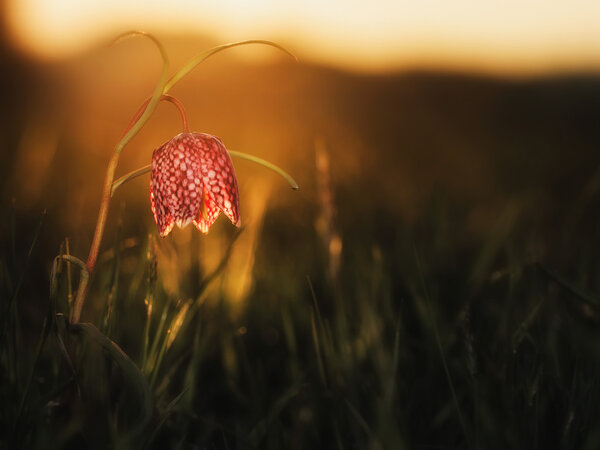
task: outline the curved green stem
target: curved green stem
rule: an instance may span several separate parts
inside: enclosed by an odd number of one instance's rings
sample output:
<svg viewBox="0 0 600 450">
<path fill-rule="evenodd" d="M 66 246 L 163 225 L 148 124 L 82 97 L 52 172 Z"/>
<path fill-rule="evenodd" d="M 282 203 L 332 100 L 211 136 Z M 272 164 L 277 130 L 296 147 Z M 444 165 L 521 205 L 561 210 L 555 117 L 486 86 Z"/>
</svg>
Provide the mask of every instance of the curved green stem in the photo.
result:
<svg viewBox="0 0 600 450">
<path fill-rule="evenodd" d="M 115 42 L 119 41 L 126 37 L 139 35 L 147 37 L 153 41 L 158 48 L 163 61 L 163 65 L 160 77 L 155 89 L 153 95 L 144 112 L 138 120 L 121 139 L 115 147 L 114 152 L 109 162 L 105 178 L 101 202 L 96 226 L 86 266 L 89 274 L 91 275 L 95 267 L 108 213 L 114 177 L 120 153 L 123 149 L 140 130 L 154 111 L 163 91 L 167 78 L 169 63 L 167 55 L 165 50 L 161 43 L 153 35 L 143 32 L 130 32 L 118 37 Z M 73 308 L 73 313 L 71 319 L 72 323 L 78 323 L 82 307 L 86 297 L 89 277 L 80 281 Z"/>
<path fill-rule="evenodd" d="M 286 172 L 277 166 L 261 158 L 248 154 L 231 150 L 228 150 L 229 154 L 240 158 L 248 160 L 261 165 L 275 172 L 285 179 L 290 185 L 292 189 L 296 190 L 300 188 L 299 187 L 295 180 Z"/>
<path fill-rule="evenodd" d="M 225 44 L 218 46 L 206 51 L 195 57 L 186 64 L 173 76 L 169 80 L 166 84 L 163 93 L 167 93 L 172 87 L 199 64 L 211 56 L 219 52 L 233 47 L 251 44 L 262 44 L 274 47 L 286 53 L 296 61 L 298 61 L 298 58 L 282 46 L 274 42 L 266 40 L 246 40 L 233 43 Z"/>
<path fill-rule="evenodd" d="M 152 40 L 158 48 L 163 61 L 163 65 L 160 77 L 150 101 L 144 112 L 137 122 L 133 125 L 125 135 L 119 142 L 115 148 L 115 153 L 119 154 L 123 149 L 140 130 L 149 118 L 156 108 L 164 89 L 166 83 L 169 66 L 169 61 L 164 47 L 156 37 L 148 33 L 139 31 L 134 31 L 123 34 L 116 38 L 115 42 L 121 41 L 122 39 L 133 36 L 145 36 Z"/>
<path fill-rule="evenodd" d="M 152 163 L 142 167 L 138 169 L 128 173 L 119 178 L 113 183 L 111 192 L 111 196 L 113 196 L 115 191 L 123 184 L 128 181 L 139 176 L 144 174 L 150 171 L 152 167 Z"/>
</svg>

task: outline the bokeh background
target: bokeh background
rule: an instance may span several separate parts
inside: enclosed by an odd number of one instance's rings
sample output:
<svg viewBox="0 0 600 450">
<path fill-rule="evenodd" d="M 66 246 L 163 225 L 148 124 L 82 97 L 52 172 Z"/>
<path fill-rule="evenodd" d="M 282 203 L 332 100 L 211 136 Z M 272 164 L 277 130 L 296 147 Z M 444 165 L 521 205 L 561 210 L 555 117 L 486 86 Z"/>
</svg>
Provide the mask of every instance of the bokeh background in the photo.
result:
<svg viewBox="0 0 600 450">
<path fill-rule="evenodd" d="M 143 29 L 156 35 L 168 50 L 172 72 L 200 52 L 218 44 L 245 39 L 274 39 L 299 57 L 299 64 L 271 47 L 248 46 L 230 50 L 205 61 L 171 91 L 186 107 L 191 129 L 219 136 L 228 148 L 257 155 L 279 165 L 297 179 L 301 190 L 295 191 L 274 174 L 247 161 L 234 160 L 240 187 L 243 231 L 239 233 L 222 217 L 206 237 L 187 227 L 159 240 L 149 207 L 148 174 L 120 188 L 112 203 L 100 263 L 82 319 L 100 324 L 110 296 L 118 325 L 102 329 L 135 360 L 144 326 L 144 269 L 148 247 L 156 253 L 159 298 L 176 313 L 182 301 L 196 305 L 167 357 L 155 401 L 160 432 L 145 445 L 187 448 L 520 448 L 598 448 L 600 349 L 598 342 L 600 146 L 600 7 L 594 2 L 487 1 L 251 2 L 134 1 L 8 0 L 1 5 L 0 58 L 0 180 L 3 299 L 11 299 L 18 284 L 19 343 L 22 372 L 28 374 L 47 305 L 51 263 L 67 236 L 71 253 L 85 259 L 91 242 L 106 164 L 132 114 L 152 92 L 162 66 L 157 50 L 147 38 L 132 38 L 111 46 L 110 41 L 123 31 Z M 28 446 L 35 447 L 56 431 L 56 448 L 102 448 L 112 442 L 95 396 L 45 398 L 66 371 L 59 352 L 48 349 L 35 373 L 33 395 L 47 400 L 38 414 L 33 405 L 15 420 L 14 407 L 4 408 L 5 433 L 22 420 Z M 174 107 L 162 103 L 148 124 L 124 151 L 116 173 L 123 174 L 149 163 L 153 150 L 182 130 Z M 176 413 L 160 415 L 181 390 L 186 394 Z M 9 374 L 2 384 L 19 393 L 24 385 Z M 204 282 L 225 258 L 226 264 L 210 284 Z M 42 215 L 44 219 L 34 249 L 27 255 Z M 9 394 L 4 405 L 20 405 Z"/>
</svg>

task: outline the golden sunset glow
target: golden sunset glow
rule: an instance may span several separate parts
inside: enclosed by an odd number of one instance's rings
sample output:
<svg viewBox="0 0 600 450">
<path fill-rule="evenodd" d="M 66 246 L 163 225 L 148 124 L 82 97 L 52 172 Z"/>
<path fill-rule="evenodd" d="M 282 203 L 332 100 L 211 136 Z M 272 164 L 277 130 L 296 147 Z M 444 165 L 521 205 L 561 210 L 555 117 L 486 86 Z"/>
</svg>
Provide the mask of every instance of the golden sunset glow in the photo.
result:
<svg viewBox="0 0 600 450">
<path fill-rule="evenodd" d="M 370 2 L 344 2 L 340 0 L 321 2 L 314 0 L 281 2 L 270 0 L 247 1 L 237 0 L 210 1 L 180 0 L 169 2 L 128 0 L 83 1 L 71 0 L 12 0 L 6 5 L 9 27 L 19 46 L 40 57 L 55 58 L 71 55 L 124 30 L 143 29 L 166 34 L 196 34 L 224 42 L 251 38 L 274 39 L 290 47 L 304 60 L 331 64 L 355 70 L 375 71 L 411 67 L 434 67 L 522 73 L 600 68 L 600 4 L 595 1 L 540 1 L 494 0 L 483 2 L 468 0 L 445 1 L 431 0 L 416 2 L 381 0 Z"/>
</svg>

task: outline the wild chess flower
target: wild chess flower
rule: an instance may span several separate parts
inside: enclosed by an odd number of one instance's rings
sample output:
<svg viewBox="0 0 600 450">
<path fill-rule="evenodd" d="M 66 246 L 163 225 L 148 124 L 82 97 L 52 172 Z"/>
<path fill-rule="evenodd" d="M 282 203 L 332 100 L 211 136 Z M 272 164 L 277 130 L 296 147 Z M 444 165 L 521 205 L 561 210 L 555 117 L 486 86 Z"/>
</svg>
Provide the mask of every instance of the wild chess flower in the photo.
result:
<svg viewBox="0 0 600 450">
<path fill-rule="evenodd" d="M 87 261 L 72 257 L 72 262 L 80 265 L 82 269 L 79 285 L 71 313 L 71 324 L 77 324 L 89 289 L 88 281 L 95 268 L 106 224 L 111 199 L 116 189 L 124 183 L 151 170 L 150 192 L 151 206 L 160 236 L 167 236 L 176 222 L 181 228 L 192 222 L 203 232 L 207 233 L 221 211 L 238 227 L 240 223 L 238 189 L 234 168 L 229 155 L 232 154 L 260 164 L 280 174 L 297 190 L 297 184 L 289 175 L 276 166 L 257 157 L 237 152 L 228 152 L 219 138 L 206 134 L 189 132 L 184 110 L 179 101 L 168 95 L 169 90 L 199 64 L 213 55 L 229 48 L 250 44 L 264 44 L 280 49 L 297 60 L 295 56 L 274 42 L 262 40 L 249 40 L 221 45 L 208 50 L 195 57 L 168 79 L 168 58 L 164 46 L 151 34 L 135 31 L 118 36 L 117 41 L 130 36 L 145 36 L 152 40 L 160 52 L 163 64 L 160 77 L 153 94 L 138 111 L 115 147 L 107 167 L 98 217 Z M 160 100 L 170 101 L 178 107 L 182 116 L 184 132 L 156 149 L 153 154 L 152 163 L 114 180 L 121 152 L 148 121 Z"/>
<path fill-rule="evenodd" d="M 208 134 L 183 132 L 153 151 L 150 185 L 151 208 L 161 237 L 167 236 L 176 223 L 181 229 L 191 222 L 202 232 L 206 233 L 222 211 L 234 225 L 239 227 L 240 223 L 238 186 L 234 168 L 228 152 L 219 138 Z"/>
</svg>

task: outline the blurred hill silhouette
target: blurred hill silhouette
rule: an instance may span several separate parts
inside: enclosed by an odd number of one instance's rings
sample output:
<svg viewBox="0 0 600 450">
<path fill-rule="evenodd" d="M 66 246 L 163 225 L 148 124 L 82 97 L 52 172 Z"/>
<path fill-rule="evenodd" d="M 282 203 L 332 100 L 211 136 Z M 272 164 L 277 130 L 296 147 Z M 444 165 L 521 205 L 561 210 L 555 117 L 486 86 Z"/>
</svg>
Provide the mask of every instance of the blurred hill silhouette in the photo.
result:
<svg viewBox="0 0 600 450">
<path fill-rule="evenodd" d="M 441 187 L 461 201 L 492 204 L 515 195 L 547 196 L 554 205 L 567 200 L 594 175 L 598 142 L 597 128 L 600 102 L 600 76 L 591 73 L 531 79 L 501 79 L 470 74 L 410 72 L 378 75 L 351 74 L 328 68 L 292 63 L 282 57 L 267 62 L 238 60 L 248 49 L 237 49 L 208 61 L 172 91 L 187 107 L 192 129 L 219 135 L 230 148 L 257 154 L 293 168 L 297 177 L 310 187 L 315 138 L 323 139 L 332 155 L 334 181 L 357 189 L 352 198 L 364 208 L 374 203 L 412 217 L 421 201 L 435 187 Z M 40 210 L 52 203 L 58 210 L 70 204 L 75 191 L 91 196 L 82 202 L 92 207 L 96 204 L 105 165 L 113 146 L 135 109 L 151 92 L 159 70 L 159 60 L 148 42 L 131 42 L 63 63 L 37 63 L 15 53 L 4 42 L 0 47 L 9 70 L 3 71 L 2 130 L 4 197 Z M 179 131 L 178 116 L 166 105 L 161 105 L 156 117 L 124 153 L 121 173 L 148 162 L 153 149 Z M 52 155 L 36 175 L 35 189 L 22 182 L 27 162 L 39 156 L 39 145 L 46 145 Z M 179 39 L 170 49 L 184 61 L 206 47 L 187 43 L 187 53 Z M 80 209 L 74 215 L 86 216 L 89 211 Z M 271 56 L 274 49 L 261 50 Z"/>
<path fill-rule="evenodd" d="M 375 222 L 384 220 L 415 221 L 433 196 L 442 194 L 451 206 L 465 239 L 485 232 L 509 204 L 518 204 L 520 214 L 551 241 L 556 239 L 553 226 L 558 217 L 576 214 L 589 216 L 590 206 L 597 203 L 600 180 L 597 155 L 600 112 L 600 75 L 576 74 L 530 79 L 505 79 L 471 74 L 406 71 L 379 75 L 350 73 L 330 68 L 294 63 L 270 48 L 260 50 L 261 59 L 239 59 L 250 47 L 219 54 L 198 68 L 171 91 L 187 106 L 191 129 L 220 136 L 229 148 L 255 154 L 285 167 L 298 179 L 302 190 L 291 198 L 279 179 L 250 164 L 235 161 L 242 192 L 243 213 L 252 218 L 252 204 L 243 205 L 257 179 L 267 179 L 270 207 L 284 207 L 292 217 L 305 217 L 316 201 L 315 138 L 323 141 L 329 153 L 339 221 L 352 223 L 358 215 Z M 9 70 L 3 71 L 0 135 L 2 150 L 2 201 L 6 208 L 14 208 L 22 218 L 38 216 L 44 209 L 48 211 L 50 259 L 63 236 L 72 236 L 74 252 L 86 253 L 95 220 L 106 162 L 125 125 L 140 103 L 151 93 L 161 65 L 153 45 L 138 38 L 67 61 L 39 63 L 16 53 L 4 38 L 0 50 Z M 149 163 L 152 150 L 180 131 L 179 118 L 170 105 L 162 104 L 148 125 L 123 153 L 118 175 Z M 148 205 L 147 175 L 123 188 L 113 202 L 113 212 L 122 201 L 128 205 L 123 225 L 139 231 L 153 225 Z M 175 37 L 164 39 L 168 50 L 174 55 L 172 69 L 211 45 L 202 46 L 194 39 Z"/>
</svg>

